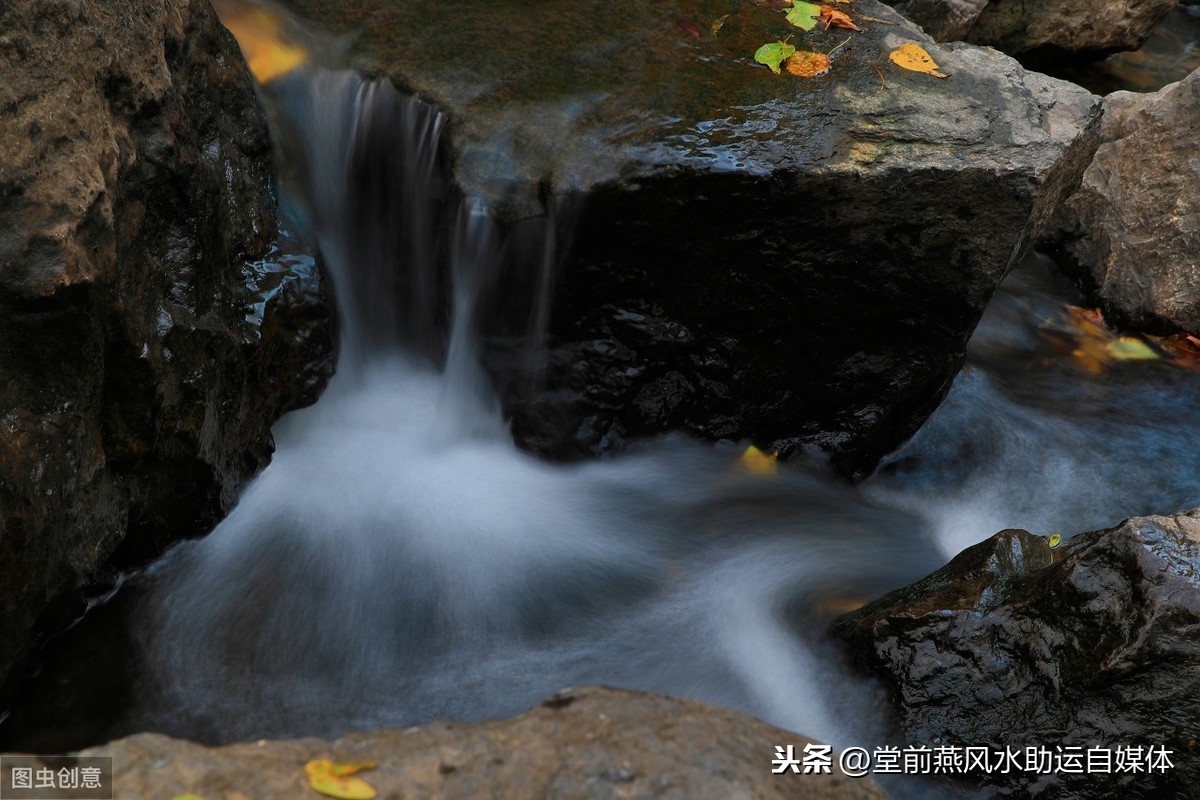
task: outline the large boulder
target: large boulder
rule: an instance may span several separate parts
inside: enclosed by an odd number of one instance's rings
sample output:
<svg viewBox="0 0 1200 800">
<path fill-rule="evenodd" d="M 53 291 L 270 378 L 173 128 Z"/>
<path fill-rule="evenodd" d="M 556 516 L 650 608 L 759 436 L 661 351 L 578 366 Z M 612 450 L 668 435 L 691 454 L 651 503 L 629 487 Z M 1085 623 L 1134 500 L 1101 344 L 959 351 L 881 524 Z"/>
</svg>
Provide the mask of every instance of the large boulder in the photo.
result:
<svg viewBox="0 0 1200 800">
<path fill-rule="evenodd" d="M 1046 538 L 1010 529 L 964 551 L 945 567 L 913 585 L 893 592 L 836 622 L 831 632 L 846 644 L 855 663 L 892 689 L 904 734 L 912 745 L 1017 749 L 1024 765 L 1025 747 L 1044 748 L 1052 755 L 1079 754 L 1087 771 L 1089 749 L 1111 753 L 1112 772 L 1048 773 L 1020 769 L 975 776 L 1039 798 L 1200 798 L 1200 637 L 1200 510 L 1176 516 L 1134 518 L 1113 529 L 1080 535 L 1053 549 Z M 1170 768 L 1151 770 L 1152 749 L 1169 751 Z M 1137 763 L 1138 771 L 1117 770 L 1117 758 Z M 1102 767 L 1103 752 L 1093 756 Z"/>
<path fill-rule="evenodd" d="M 289 5 L 333 30 L 352 31 L 365 63 L 449 112 L 450 176 L 465 194 L 486 198 L 497 217 L 517 228 L 515 259 L 540 262 L 551 211 L 566 254 L 556 273 L 546 373 L 536 380 L 497 346 L 491 364 L 519 443 L 565 458 L 619 448 L 629 439 L 675 428 L 706 438 L 749 438 L 787 453 L 819 445 L 848 473 L 861 474 L 913 432 L 942 397 L 962 360 L 963 346 L 994 289 L 1078 178 L 1093 149 L 1098 99 L 1078 87 L 1029 72 L 999 52 L 967 45 L 937 46 L 889 7 L 863 0 L 851 12 L 881 19 L 834 51 L 831 74 L 813 80 L 775 74 L 752 60 L 758 45 L 791 35 L 798 46 L 828 51 L 847 37 L 844 31 L 801 33 L 775 11 L 746 3 L 711 31 L 730 5 L 699 0 L 625 4 L 555 0 L 533 4 L 447 4 L 294 0 Z M 887 55 L 906 40 L 927 44 L 949 80 L 897 69 Z M 502 332 L 515 335 L 537 311 L 513 286 L 529 286 L 529 277 L 509 283 Z"/>
<path fill-rule="evenodd" d="M 272 448 L 268 425 L 286 409 L 312 400 L 330 366 L 330 324 L 313 260 L 279 242 L 269 184 L 270 146 L 245 65 L 205 0 L 8 0 L 0 5 L 0 187 L 0 681 L 26 652 L 37 621 L 52 629 L 78 615 L 86 594 L 110 586 L 118 569 L 151 556 L 174 538 L 205 531 L 230 503 L 241 483 L 264 463 Z"/>
<path fill-rule="evenodd" d="M 1117 51 L 1136 50 L 1176 4 L 1176 0 L 1045 0 L 1041 2 L 1015 2 L 1011 0 L 889 0 L 900 12 L 920 25 L 938 41 L 966 41 L 995 47 L 1028 63 L 1042 64 L 1086 57 L 1096 58 Z"/>
<path fill-rule="evenodd" d="M 351 733 L 334 740 L 263 741 L 212 748 L 155 734 L 142 734 L 78 753 L 113 758 L 114 794 L 124 800 L 154 800 L 186 794 L 210 798 L 293 798 L 313 795 L 307 784 L 304 763 L 321 757 L 341 762 L 375 761 L 377 767 L 360 775 L 384 797 L 455 798 L 684 798 L 720 800 L 737 797 L 795 798 L 798 791 L 811 800 L 881 800 L 886 796 L 870 778 L 849 778 L 835 767 L 830 774 L 771 773 L 777 746 L 792 745 L 799 758 L 810 739 L 772 727 L 749 716 L 689 701 L 608 689 L 581 689 L 564 691 L 542 705 L 510 720 L 471 724 L 437 723 L 417 728 Z"/>
<path fill-rule="evenodd" d="M 1200 70 L 1152 95 L 1118 91 L 1105 97 L 1101 144 L 1076 193 L 1064 205 L 1047 234 L 1047 246 L 1058 251 L 1096 298 L 1110 319 L 1128 327 L 1163 332 L 1180 330 L 1200 335 Z"/>
</svg>

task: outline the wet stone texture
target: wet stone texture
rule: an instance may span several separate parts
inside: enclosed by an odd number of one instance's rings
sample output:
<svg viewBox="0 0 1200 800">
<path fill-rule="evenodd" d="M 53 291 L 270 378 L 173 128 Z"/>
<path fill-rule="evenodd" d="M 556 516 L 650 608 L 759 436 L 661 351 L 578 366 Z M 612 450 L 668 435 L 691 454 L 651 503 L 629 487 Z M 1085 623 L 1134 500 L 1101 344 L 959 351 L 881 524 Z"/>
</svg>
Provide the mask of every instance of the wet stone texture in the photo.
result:
<svg viewBox="0 0 1200 800">
<path fill-rule="evenodd" d="M 922 27 L 938 41 L 965 41 L 994 47 L 1019 58 L 1025 63 L 1044 64 L 1083 58 L 1097 58 L 1117 51 L 1136 50 L 1176 4 L 1176 0 L 1043 0 L 1039 2 L 1018 2 L 1014 0 L 887 0 L 899 11 Z"/>
<path fill-rule="evenodd" d="M 968 45 L 937 46 L 887 6 L 861 0 L 854 13 L 881 18 L 834 53 L 831 73 L 817 80 L 774 75 L 751 58 L 760 44 L 788 36 L 799 46 L 828 52 L 847 38 L 844 31 L 801 33 L 780 14 L 754 5 L 701 0 L 624 4 L 586 0 L 524 4 L 433 4 L 411 0 L 360 2 L 294 0 L 287 5 L 330 29 L 360 33 L 353 41 L 364 69 L 386 75 L 450 112 L 449 169 L 462 192 L 487 198 L 498 218 L 517 229 L 536 229 L 550 211 L 567 250 L 557 266 L 545 373 L 533 376 L 495 342 L 515 340 L 536 315 L 527 298 L 528 276 L 510 279 L 490 362 L 520 444 L 562 458 L 617 450 L 636 438 L 674 429 L 708 439 L 746 438 L 789 455 L 805 450 L 829 455 L 847 474 L 862 475 L 919 426 L 943 395 L 962 360 L 963 346 L 997 284 L 1040 229 L 1049 211 L 1074 187 L 1093 149 L 1098 99 L 1078 87 L 1028 72 L 999 52 Z M 950 80 L 896 69 L 887 54 L 904 41 L 926 42 Z M 542 258 L 536 247 L 524 256 L 525 270 Z M 710 26 L 730 13 L 715 37 Z"/>
<path fill-rule="evenodd" d="M 269 145 L 248 74 L 235 46 L 204 0 L 71 0 L 6 0 L 0 6 L 0 380 L 0 683 L 25 652 L 38 619 L 50 631 L 77 615 L 83 595 L 106 589 L 120 567 L 148 558 L 174 539 L 206 530 L 231 502 L 239 485 L 265 462 L 272 448 L 268 426 L 284 410 L 313 400 L 330 369 L 330 319 L 313 259 L 280 240 L 268 185 Z"/>
<path fill-rule="evenodd" d="M 850 778 L 839 772 L 821 775 L 771 774 L 776 744 L 793 743 L 798 753 L 809 740 L 738 713 L 693 702 L 615 690 L 590 688 L 564 691 L 541 706 L 509 720 L 474 724 L 437 723 L 413 729 L 351 733 L 334 740 L 265 741 L 211 748 L 154 734 L 142 734 L 79 753 L 113 757 L 115 795 L 123 800 L 152 800 L 190 794 L 214 800 L 254 797 L 316 797 L 307 784 L 303 765 L 311 759 L 328 758 L 338 762 L 376 761 L 377 767 L 358 776 L 371 784 L 382 798 L 527 798 L 728 800 L 732 798 L 832 800 L 882 800 L 886 796 L 870 778 Z"/>
<path fill-rule="evenodd" d="M 1076 270 L 1077 276 L 1112 320 L 1129 327 L 1157 332 L 1184 331 L 1200 335 L 1200 70 L 1154 93 L 1114 92 L 1105 98 L 1101 144 L 1078 189 L 1056 215 L 1047 232 L 1045 244 Z"/>
<path fill-rule="evenodd" d="M 1005 794 L 1043 798 L 1198 798 L 1200 785 L 1200 510 L 1176 516 L 1132 518 L 1116 528 L 1079 535 L 1052 550 L 1046 539 L 1021 530 L 1007 530 L 961 553 L 948 565 L 915 584 L 896 591 L 838 620 L 831 633 L 844 642 L 856 666 L 880 679 L 891 689 L 905 736 L 911 744 L 1010 747 L 1115 748 L 1119 746 L 1165 747 L 1174 766 L 1166 772 L 1040 776 L 1017 772 L 987 778 Z"/>
</svg>

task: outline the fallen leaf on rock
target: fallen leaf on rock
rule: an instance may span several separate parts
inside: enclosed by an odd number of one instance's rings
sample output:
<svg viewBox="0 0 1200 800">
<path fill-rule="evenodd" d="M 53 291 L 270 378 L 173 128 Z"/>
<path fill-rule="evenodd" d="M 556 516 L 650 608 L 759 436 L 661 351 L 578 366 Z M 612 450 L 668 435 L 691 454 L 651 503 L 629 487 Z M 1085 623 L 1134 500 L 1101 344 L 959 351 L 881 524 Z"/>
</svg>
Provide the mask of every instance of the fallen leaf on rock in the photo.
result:
<svg viewBox="0 0 1200 800">
<path fill-rule="evenodd" d="M 713 37 L 716 37 L 730 15 L 731 14 L 726 14 L 714 21 L 710 29 Z"/>
<path fill-rule="evenodd" d="M 683 30 L 697 39 L 701 39 L 702 31 L 698 24 L 692 21 L 682 17 L 676 17 L 676 24 Z"/>
<path fill-rule="evenodd" d="M 821 5 L 819 19 L 825 30 L 827 30 L 832 26 L 861 32 L 863 30 L 854 23 L 850 16 L 844 12 L 833 8 L 827 5 Z"/>
<path fill-rule="evenodd" d="M 789 23 L 806 31 L 813 30 L 821 16 L 821 7 L 816 4 L 797 0 L 786 14 L 786 18 Z"/>
<path fill-rule="evenodd" d="M 222 16 L 222 23 L 234 36 L 253 75 L 258 82 L 264 84 L 292 71 L 309 60 L 310 54 L 305 48 L 284 40 L 283 17 L 265 9 L 255 8 L 237 11 L 234 15 Z"/>
<path fill-rule="evenodd" d="M 756 62 L 766 65 L 776 74 L 781 74 L 780 64 L 791 55 L 796 52 L 795 46 L 782 42 L 775 42 L 762 45 L 755 53 L 754 58 Z"/>
<path fill-rule="evenodd" d="M 765 453 L 753 445 L 749 445 L 740 457 L 738 463 L 740 467 L 751 474 L 760 475 L 774 475 L 777 471 L 777 453 Z"/>
<path fill-rule="evenodd" d="M 1056 533 L 1049 536 L 1048 541 L 1048 546 L 1053 549 L 1058 547 L 1061 544 L 1062 538 L 1061 534 Z"/>
<path fill-rule="evenodd" d="M 889 56 L 892 62 L 904 69 L 925 74 L 944 79 L 950 76 L 939 71 L 939 67 L 926 50 L 915 43 L 907 43 L 892 51 Z"/>
<path fill-rule="evenodd" d="M 789 73 L 798 77 L 804 77 L 808 78 L 821 76 L 829 72 L 831 67 L 831 59 L 826 54 L 809 51 L 797 51 L 786 59 L 782 64 Z"/>
<path fill-rule="evenodd" d="M 342 800 L 371 800 L 377 796 L 376 790 L 369 784 L 361 779 L 350 776 L 364 770 L 372 769 L 376 766 L 374 761 L 345 763 L 336 763 L 329 759 L 316 759 L 306 763 L 305 768 L 311 788 L 322 794 Z"/>
</svg>

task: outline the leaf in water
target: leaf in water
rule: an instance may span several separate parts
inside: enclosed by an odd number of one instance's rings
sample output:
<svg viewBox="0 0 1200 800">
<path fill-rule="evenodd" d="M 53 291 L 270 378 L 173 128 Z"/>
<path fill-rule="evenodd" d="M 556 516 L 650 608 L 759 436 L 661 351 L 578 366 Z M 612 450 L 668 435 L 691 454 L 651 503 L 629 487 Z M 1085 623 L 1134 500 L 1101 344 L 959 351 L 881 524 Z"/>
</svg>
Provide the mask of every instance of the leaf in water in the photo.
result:
<svg viewBox="0 0 1200 800">
<path fill-rule="evenodd" d="M 944 79 L 950 77 L 939 71 L 939 67 L 926 50 L 915 43 L 907 43 L 889 53 L 890 59 L 898 66 L 904 69 L 925 74 Z"/>
<path fill-rule="evenodd" d="M 798 51 L 785 60 L 784 66 L 789 73 L 796 76 L 809 78 L 824 75 L 830 71 L 831 61 L 827 54 L 808 51 Z"/>
<path fill-rule="evenodd" d="M 821 15 L 821 7 L 816 4 L 796 0 L 792 8 L 787 11 L 786 18 L 789 23 L 806 31 L 812 30 L 816 25 Z"/>
<path fill-rule="evenodd" d="M 1139 338 L 1130 336 L 1124 336 L 1108 343 L 1108 349 L 1113 358 L 1117 360 L 1154 360 L 1160 358 L 1159 354 L 1144 341 Z"/>
<path fill-rule="evenodd" d="M 774 475 L 777 471 L 777 453 L 766 454 L 754 445 L 749 445 L 740 457 L 738 463 L 740 467 L 751 474 L 760 475 Z"/>
<path fill-rule="evenodd" d="M 1200 370 L 1200 338 L 1182 333 L 1163 337 L 1153 336 L 1147 336 L 1161 350 L 1169 356 L 1173 358 L 1176 364 L 1189 369 Z"/>
<path fill-rule="evenodd" d="M 1062 538 L 1061 534 L 1056 533 L 1049 536 L 1048 541 L 1048 546 L 1053 549 L 1058 547 L 1061 544 Z"/>
<path fill-rule="evenodd" d="M 776 74 L 780 74 L 780 64 L 787 58 L 797 51 L 795 46 L 782 42 L 775 42 L 762 45 L 755 53 L 754 58 L 756 62 L 766 65 Z"/>
<path fill-rule="evenodd" d="M 342 800 L 371 800 L 377 796 L 376 790 L 367 782 L 351 776 L 358 772 L 375 767 L 375 762 L 336 763 L 329 759 L 317 759 L 308 762 L 305 766 L 311 788 L 322 794 Z"/>
<path fill-rule="evenodd" d="M 691 35 L 696 39 L 700 39 L 702 34 L 701 28 L 694 22 L 685 18 L 677 16 L 675 22 L 684 31 Z"/>
<path fill-rule="evenodd" d="M 833 8 L 827 5 L 821 5 L 819 19 L 825 31 L 832 26 L 860 32 L 863 30 L 854 23 L 850 16 L 844 12 Z"/>
<path fill-rule="evenodd" d="M 731 14 L 727 14 L 722 16 L 713 22 L 710 29 L 713 37 L 715 38 Z"/>
</svg>

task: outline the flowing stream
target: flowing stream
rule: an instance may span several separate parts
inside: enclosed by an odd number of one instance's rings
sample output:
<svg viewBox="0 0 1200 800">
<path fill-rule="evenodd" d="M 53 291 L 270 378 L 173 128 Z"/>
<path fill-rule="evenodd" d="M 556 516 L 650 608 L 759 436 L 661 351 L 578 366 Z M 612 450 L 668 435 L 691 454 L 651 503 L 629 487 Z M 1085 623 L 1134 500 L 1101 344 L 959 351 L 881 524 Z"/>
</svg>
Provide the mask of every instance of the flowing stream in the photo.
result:
<svg viewBox="0 0 1200 800">
<path fill-rule="evenodd" d="M 480 206 L 447 190 L 437 148 L 446 119 L 423 102 L 349 72 L 308 67 L 271 84 L 264 93 L 282 151 L 289 159 L 288 197 L 295 217 L 319 242 L 338 300 L 341 334 L 338 372 L 319 402 L 278 422 L 276 456 L 210 536 L 181 544 L 124 586 L 115 623 L 88 636 L 86 619 L 56 666 L 52 650 L 28 695 L 61 694 L 53 712 L 17 707 L 0 732 L 7 748 L 66 749 L 145 729 L 212 742 L 335 733 L 357 728 L 406 726 L 443 718 L 474 720 L 515 714 L 566 686 L 598 683 L 689 697 L 729 706 L 839 746 L 879 744 L 889 733 L 880 690 L 845 673 L 821 632 L 837 613 L 929 573 L 963 548 L 1007 526 L 1067 534 L 1118 523 L 1125 516 L 1199 506 L 1200 374 L 1162 362 L 1120 362 L 1094 375 L 1078 367 L 1062 344 L 1063 289 L 1047 263 L 1034 258 L 1005 283 L 971 343 L 969 365 L 930 422 L 868 482 L 854 489 L 810 469 L 783 464 L 773 475 L 746 471 L 733 444 L 708 445 L 669 437 L 625 456 L 574 466 L 546 463 L 515 448 L 477 357 L 481 312 L 504 299 L 489 280 L 501 258 L 519 257 L 544 301 L 566 220 L 549 218 L 542 242 L 508 243 Z M 119 689 L 103 703 L 95 700 L 95 665 L 79 652 L 105 652 Z"/>
</svg>

